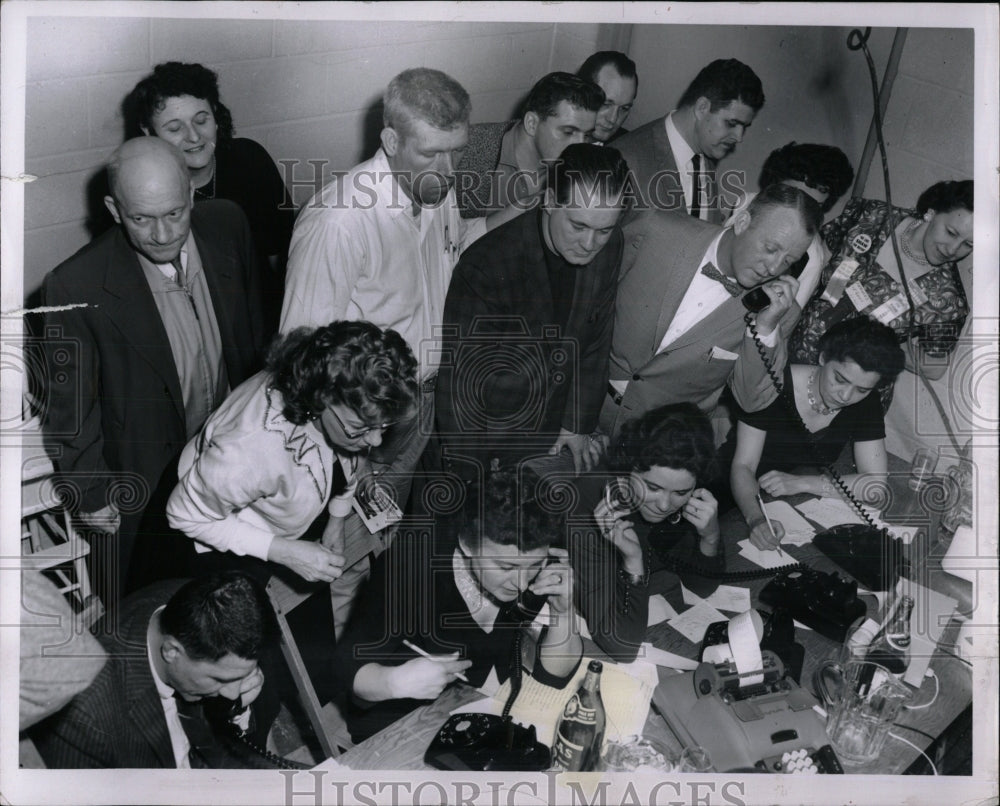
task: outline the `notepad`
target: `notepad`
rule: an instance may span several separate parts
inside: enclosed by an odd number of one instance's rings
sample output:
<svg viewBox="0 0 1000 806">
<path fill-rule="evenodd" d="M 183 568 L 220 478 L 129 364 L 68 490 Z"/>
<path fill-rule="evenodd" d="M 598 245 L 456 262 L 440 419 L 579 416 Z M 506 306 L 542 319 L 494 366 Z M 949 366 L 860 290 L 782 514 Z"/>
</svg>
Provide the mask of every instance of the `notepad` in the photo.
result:
<svg viewBox="0 0 1000 806">
<path fill-rule="evenodd" d="M 715 622 L 728 620 L 716 609 L 702 599 L 696 604 L 677 616 L 669 620 L 668 624 L 695 644 L 702 641 L 708 625 Z"/>
<path fill-rule="evenodd" d="M 667 620 L 677 616 L 677 612 L 665 599 L 662 595 L 658 594 L 649 595 L 648 604 L 648 613 L 647 626 L 653 626 Z"/>
<path fill-rule="evenodd" d="M 639 657 L 644 660 L 655 664 L 660 667 L 670 668 L 682 671 L 693 670 L 698 667 L 698 662 L 671 652 L 657 648 L 648 642 L 643 642 L 639 652 Z"/>
<path fill-rule="evenodd" d="M 754 547 L 748 538 L 737 542 L 737 544 L 740 548 L 739 553 L 758 566 L 764 568 L 777 568 L 794 561 L 787 556 L 782 556 L 775 550 L 761 550 Z"/>
<path fill-rule="evenodd" d="M 740 613 L 751 609 L 751 601 L 749 589 L 726 585 L 719 585 L 717 589 L 709 596 L 702 600 L 721 611 Z M 686 604 L 693 605 L 702 599 L 682 585 L 682 594 Z"/>
<path fill-rule="evenodd" d="M 659 680 L 655 664 L 642 660 L 628 664 L 618 664 L 604 660 L 601 678 L 601 696 L 606 712 L 605 739 L 619 742 L 628 736 L 641 735 L 648 715 L 652 694 Z M 590 659 L 584 656 L 575 675 L 565 687 L 558 689 L 543 684 L 528 675 L 524 676 L 521 689 L 510 712 L 511 717 L 523 726 L 534 725 L 538 740 L 551 745 L 557 723 L 566 703 L 582 684 Z M 501 715 L 512 684 L 508 679 L 494 696 L 458 707 L 451 713 L 488 713 Z"/>
<path fill-rule="evenodd" d="M 763 504 L 770 521 L 779 521 L 784 529 L 783 544 L 792 545 L 803 545 L 811 542 L 815 535 L 815 530 L 791 505 L 784 501 L 776 500 Z"/>
</svg>

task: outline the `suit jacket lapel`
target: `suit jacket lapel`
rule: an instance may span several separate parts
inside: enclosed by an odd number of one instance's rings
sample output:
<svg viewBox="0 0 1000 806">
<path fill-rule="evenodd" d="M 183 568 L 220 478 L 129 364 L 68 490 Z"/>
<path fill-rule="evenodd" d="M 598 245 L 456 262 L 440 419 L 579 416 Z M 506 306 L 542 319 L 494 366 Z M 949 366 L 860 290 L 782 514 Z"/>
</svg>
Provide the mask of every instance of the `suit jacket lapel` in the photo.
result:
<svg viewBox="0 0 1000 806">
<path fill-rule="evenodd" d="M 708 196 L 710 203 L 708 217 L 709 222 L 720 225 L 723 223 L 722 204 L 722 200 L 719 194 L 717 176 L 717 161 L 708 159 Z"/>
<path fill-rule="evenodd" d="M 205 238 L 200 225 L 192 216 L 192 230 L 212 300 L 220 335 L 223 353 L 230 379 L 238 368 L 229 356 L 229 349 L 236 344 L 236 337 L 231 313 L 227 301 L 236 298 L 240 293 L 233 283 L 236 270 L 234 257 L 221 250 L 211 239 Z"/>
<path fill-rule="evenodd" d="M 110 296 L 108 318 L 122 334 L 125 341 L 148 362 L 164 381 L 179 416 L 184 419 L 183 399 L 178 375 L 167 333 L 136 254 L 130 247 L 120 229 L 116 233 L 105 274 L 104 291 Z"/>
<path fill-rule="evenodd" d="M 650 244 L 645 248 L 654 250 L 652 254 L 661 254 L 670 256 L 670 263 L 664 267 L 662 274 L 665 283 L 662 290 L 662 303 L 659 317 L 650 349 L 650 357 L 655 354 L 674 317 L 687 290 L 709 246 L 719 232 L 707 229 L 703 235 L 687 239 L 678 251 L 678 241 L 662 236 L 669 234 L 659 230 L 664 233 L 657 239 L 662 242 L 658 245 Z"/>
<path fill-rule="evenodd" d="M 670 170 L 677 174 L 677 166 L 666 131 L 665 118 L 658 121 L 653 130 L 653 151 L 656 161 L 659 170 Z M 679 174 L 675 179 L 677 187 L 681 186 Z"/>
<path fill-rule="evenodd" d="M 555 322 L 554 304 L 552 300 L 551 283 L 544 251 L 545 247 L 541 229 L 544 224 L 540 217 L 544 214 L 540 209 L 536 214 L 520 216 L 525 220 L 525 227 L 522 233 L 521 243 L 525 244 L 524 261 L 518 269 L 523 272 L 523 285 L 524 299 L 533 301 L 536 308 L 536 321 L 545 322 Z M 580 278 L 578 273 L 574 289 L 574 304 L 579 292 Z M 541 287 L 533 286 L 540 281 Z"/>
<path fill-rule="evenodd" d="M 175 768 L 176 763 L 163 709 L 153 679 L 147 656 L 144 650 L 142 655 L 127 657 L 125 664 L 125 695 L 127 699 L 129 716 L 137 730 L 149 744 L 157 758 L 165 768 Z M 145 633 L 143 633 L 143 645 L 145 648 Z"/>
</svg>

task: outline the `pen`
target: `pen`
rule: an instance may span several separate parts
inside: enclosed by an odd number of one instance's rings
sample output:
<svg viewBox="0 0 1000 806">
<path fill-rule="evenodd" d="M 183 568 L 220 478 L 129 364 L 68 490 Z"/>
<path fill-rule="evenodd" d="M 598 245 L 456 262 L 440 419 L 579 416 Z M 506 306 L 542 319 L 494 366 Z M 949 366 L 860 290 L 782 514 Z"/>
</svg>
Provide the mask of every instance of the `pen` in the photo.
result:
<svg viewBox="0 0 1000 806">
<path fill-rule="evenodd" d="M 427 659 L 434 660 L 436 659 L 425 651 L 412 643 L 408 640 L 404 638 L 403 644 L 410 649 L 419 655 Z M 469 682 L 466 676 L 461 672 L 452 672 L 453 675 L 468 684 Z"/>
<path fill-rule="evenodd" d="M 773 525 L 767 513 L 759 492 L 757 495 L 757 500 L 769 529 L 773 537 L 778 538 L 774 530 Z M 779 555 L 784 556 L 784 554 L 780 546 L 780 541 L 775 547 L 775 548 Z"/>
</svg>

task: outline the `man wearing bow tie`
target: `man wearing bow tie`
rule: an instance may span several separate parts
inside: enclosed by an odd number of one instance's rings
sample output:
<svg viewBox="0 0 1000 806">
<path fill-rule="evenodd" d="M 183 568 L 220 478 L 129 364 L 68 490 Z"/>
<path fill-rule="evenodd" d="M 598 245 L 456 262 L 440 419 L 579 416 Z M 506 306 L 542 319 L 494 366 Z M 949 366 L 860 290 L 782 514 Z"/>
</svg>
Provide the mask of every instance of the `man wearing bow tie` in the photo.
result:
<svg viewBox="0 0 1000 806">
<path fill-rule="evenodd" d="M 626 246 L 615 309 L 615 324 L 610 357 L 608 394 L 599 420 L 604 433 L 613 436 L 624 422 L 666 403 L 692 402 L 708 413 L 715 408 L 723 388 L 728 384 L 741 407 L 752 412 L 769 405 L 777 393 L 761 357 L 761 349 L 779 376 L 786 361 L 785 337 L 779 327 L 798 312 L 794 300 L 798 281 L 782 274 L 805 252 L 822 219 L 818 203 L 801 191 L 786 185 L 773 185 L 764 189 L 747 209 L 736 216 L 731 227 L 724 228 L 675 212 L 648 210 L 638 216 L 624 228 Z M 750 318 L 761 344 L 755 344 L 741 297 L 761 285 L 769 305 Z"/>
</svg>

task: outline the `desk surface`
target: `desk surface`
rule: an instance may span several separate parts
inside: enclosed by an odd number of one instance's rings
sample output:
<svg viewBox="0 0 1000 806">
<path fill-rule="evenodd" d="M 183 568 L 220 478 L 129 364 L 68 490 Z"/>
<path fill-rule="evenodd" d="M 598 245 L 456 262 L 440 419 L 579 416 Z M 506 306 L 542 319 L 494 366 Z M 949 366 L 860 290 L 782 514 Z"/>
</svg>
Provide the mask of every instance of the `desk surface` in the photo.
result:
<svg viewBox="0 0 1000 806">
<path fill-rule="evenodd" d="M 453 709 L 481 697 L 480 692 L 456 682 L 435 701 L 412 712 L 402 719 L 343 754 L 337 761 L 353 769 L 429 769 L 423 762 L 423 754 L 435 734 Z M 932 706 L 905 711 L 893 731 L 923 749 L 951 723 L 972 700 L 971 668 L 957 657 L 937 652 L 930 666 L 938 679 L 938 694 Z M 917 757 L 917 751 L 890 736 L 878 761 L 862 766 L 844 766 L 847 773 L 901 774 Z M 838 644 L 808 629 L 796 629 L 796 640 L 806 648 L 801 682 L 804 688 L 812 689 L 812 676 L 821 663 L 836 651 Z M 647 638 L 653 645 L 689 658 L 697 658 L 699 647 L 664 622 L 648 629 Z M 756 567 L 736 552 L 735 543 L 746 536 L 747 528 L 740 518 L 731 513 L 722 520 L 723 533 L 730 550 L 728 560 L 729 570 L 743 570 Z M 791 558 L 823 571 L 841 571 L 836 565 L 810 544 L 784 547 Z M 678 752 L 680 744 L 663 719 L 652 708 L 646 726 L 646 733 L 659 739 Z M 933 556 L 921 579 L 923 584 L 936 589 L 950 581 L 950 576 L 941 571 Z M 918 706 L 931 700 L 935 692 L 934 679 L 925 676 L 921 689 L 914 695 L 913 704 Z M 769 579 L 763 578 L 741 583 L 750 590 L 753 605 L 757 606 L 759 593 Z M 878 618 L 878 604 L 873 596 L 866 596 L 870 616 Z M 954 628 L 949 628 L 939 646 L 950 646 L 954 640 Z M 794 504 L 807 498 L 803 496 L 789 501 Z M 886 512 L 886 520 L 895 521 L 891 512 Z M 661 670 L 661 675 L 672 674 L 669 670 Z"/>
</svg>

